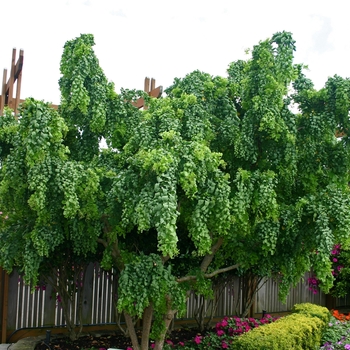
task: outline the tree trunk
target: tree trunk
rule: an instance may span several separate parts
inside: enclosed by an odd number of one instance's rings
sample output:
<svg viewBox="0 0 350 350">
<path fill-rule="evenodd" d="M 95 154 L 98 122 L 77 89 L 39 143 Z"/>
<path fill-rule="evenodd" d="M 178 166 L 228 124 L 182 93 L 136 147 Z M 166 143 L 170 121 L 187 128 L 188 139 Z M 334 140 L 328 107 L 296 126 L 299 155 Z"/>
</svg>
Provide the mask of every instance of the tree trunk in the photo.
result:
<svg viewBox="0 0 350 350">
<path fill-rule="evenodd" d="M 124 311 L 124 315 L 126 323 L 129 333 L 133 348 L 133 350 L 140 350 L 140 347 L 135 329 L 135 327 L 132 318 L 128 313 Z"/>
<path fill-rule="evenodd" d="M 170 324 L 173 319 L 176 312 L 176 310 L 168 310 L 168 312 L 164 316 L 165 328 L 163 332 L 160 336 L 160 339 L 156 340 L 154 350 L 162 350 L 164 345 L 165 337 L 166 335 Z"/>
<path fill-rule="evenodd" d="M 151 329 L 153 313 L 153 306 L 151 303 L 145 310 L 143 316 L 143 323 L 141 345 L 141 350 L 148 350 L 149 348 L 149 338 Z"/>
</svg>

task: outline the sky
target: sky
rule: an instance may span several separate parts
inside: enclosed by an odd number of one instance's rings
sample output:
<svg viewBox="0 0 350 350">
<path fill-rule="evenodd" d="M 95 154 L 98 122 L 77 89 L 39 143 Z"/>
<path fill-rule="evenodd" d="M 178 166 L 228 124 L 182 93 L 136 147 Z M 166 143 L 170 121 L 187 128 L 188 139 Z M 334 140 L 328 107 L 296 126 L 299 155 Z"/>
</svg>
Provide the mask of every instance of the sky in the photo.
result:
<svg viewBox="0 0 350 350">
<path fill-rule="evenodd" d="M 272 37 L 274 33 L 285 30 L 291 32 L 296 42 L 295 63 L 308 64 L 307 76 L 312 79 L 317 89 L 322 88 L 328 77 L 335 75 L 350 77 L 350 54 L 349 25 L 347 0 L 324 1 L 320 0 L 247 0 L 241 1 L 229 0 L 54 0 L 0 0 L 0 21 L 1 27 L 0 64 L 1 74 L 4 68 L 10 69 L 13 48 L 24 50 L 24 59 L 21 98 L 31 97 L 56 104 L 60 102 L 58 83 L 60 77 L 59 66 L 64 44 L 84 33 L 93 34 L 95 39 L 95 52 L 107 78 L 115 83 L 117 93 L 121 88 L 142 89 L 145 76 L 156 78 L 156 84 L 165 88 L 171 85 L 175 77 L 182 77 L 196 69 L 215 75 L 225 76 L 229 64 L 236 60 L 249 58 L 245 52 L 261 41 Z"/>
</svg>

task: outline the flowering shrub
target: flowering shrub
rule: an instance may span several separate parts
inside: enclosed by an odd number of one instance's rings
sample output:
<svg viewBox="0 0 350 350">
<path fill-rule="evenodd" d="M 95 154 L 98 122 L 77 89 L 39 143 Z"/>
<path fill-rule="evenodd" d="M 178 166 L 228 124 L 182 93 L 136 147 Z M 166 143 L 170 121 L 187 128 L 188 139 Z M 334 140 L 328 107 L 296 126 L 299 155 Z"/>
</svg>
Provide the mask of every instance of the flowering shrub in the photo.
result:
<svg viewBox="0 0 350 350">
<path fill-rule="evenodd" d="M 335 279 L 333 288 L 330 290 L 330 294 L 336 297 L 344 297 L 350 290 L 350 248 L 341 247 L 340 245 L 335 245 L 331 253 L 332 255 L 331 257 L 333 266 L 331 267 L 333 268 L 332 272 Z"/>
<path fill-rule="evenodd" d="M 350 349 L 350 323 L 347 321 L 341 321 L 333 316 L 330 321 L 327 328 L 323 334 L 321 342 L 322 346 L 319 348 L 325 350 Z M 336 316 L 343 315 L 338 312 Z"/>
<path fill-rule="evenodd" d="M 186 350 L 193 349 L 209 350 L 212 349 L 227 349 L 237 336 L 239 336 L 255 328 L 265 324 L 272 323 L 280 317 L 273 317 L 267 313 L 262 319 L 231 317 L 224 317 L 224 319 L 217 323 L 214 330 L 208 333 L 204 336 L 198 335 L 192 340 L 175 346 L 169 343 L 165 344 L 164 349 L 168 350 L 175 348 Z"/>
<path fill-rule="evenodd" d="M 330 253 L 330 257 L 332 264 L 332 268 L 331 272 L 335 279 L 333 288 L 330 290 L 330 294 L 334 296 L 340 297 L 346 295 L 350 289 L 350 269 L 345 266 L 349 266 L 350 258 L 350 250 L 342 248 L 340 244 L 335 244 L 332 249 Z M 313 292 L 313 294 L 317 294 L 319 287 L 320 282 L 315 275 L 307 279 L 309 290 Z"/>
<path fill-rule="evenodd" d="M 309 290 L 313 292 L 313 294 L 317 294 L 319 288 L 318 284 L 319 286 L 319 281 L 316 276 L 313 276 L 309 278 L 308 279 Z"/>
<path fill-rule="evenodd" d="M 333 310 L 332 313 L 333 317 L 340 321 L 345 322 L 345 321 L 349 321 L 350 319 L 350 314 L 345 315 L 347 314 L 339 313 L 339 311 L 337 310 Z"/>
</svg>

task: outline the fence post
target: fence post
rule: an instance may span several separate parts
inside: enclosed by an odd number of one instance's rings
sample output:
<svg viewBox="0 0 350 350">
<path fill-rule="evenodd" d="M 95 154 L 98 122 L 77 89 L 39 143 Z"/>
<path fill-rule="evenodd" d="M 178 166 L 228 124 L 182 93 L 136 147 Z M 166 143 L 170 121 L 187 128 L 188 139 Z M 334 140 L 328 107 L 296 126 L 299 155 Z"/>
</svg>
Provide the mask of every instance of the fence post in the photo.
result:
<svg viewBox="0 0 350 350">
<path fill-rule="evenodd" d="M 2 307 L 2 313 L 1 318 L 2 322 L 1 333 L 1 343 L 6 343 L 7 335 L 7 329 L 8 307 L 8 302 L 9 280 L 9 276 L 0 266 L 0 283 L 1 281 L 0 288 L 1 286 L 0 291 L 2 298 L 1 297 Z"/>
</svg>

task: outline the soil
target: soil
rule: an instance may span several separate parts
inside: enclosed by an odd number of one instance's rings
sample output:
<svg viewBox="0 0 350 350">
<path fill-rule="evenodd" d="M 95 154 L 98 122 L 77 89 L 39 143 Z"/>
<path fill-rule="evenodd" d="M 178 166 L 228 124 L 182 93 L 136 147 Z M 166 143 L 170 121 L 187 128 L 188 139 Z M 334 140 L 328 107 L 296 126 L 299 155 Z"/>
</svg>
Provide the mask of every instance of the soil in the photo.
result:
<svg viewBox="0 0 350 350">
<path fill-rule="evenodd" d="M 82 336 L 77 341 L 72 341 L 66 337 L 56 338 L 52 339 L 50 343 L 46 344 L 43 342 L 39 343 L 34 350 L 87 350 L 92 348 L 99 350 L 111 348 L 121 349 L 125 349 L 129 346 L 132 346 L 130 339 L 118 333 L 115 333 L 98 336 L 94 335 Z M 195 329 L 191 328 L 175 329 L 166 339 L 171 340 L 175 344 L 194 339 L 195 335 L 200 335 L 202 334 Z M 141 333 L 137 335 L 141 338 Z"/>
</svg>

